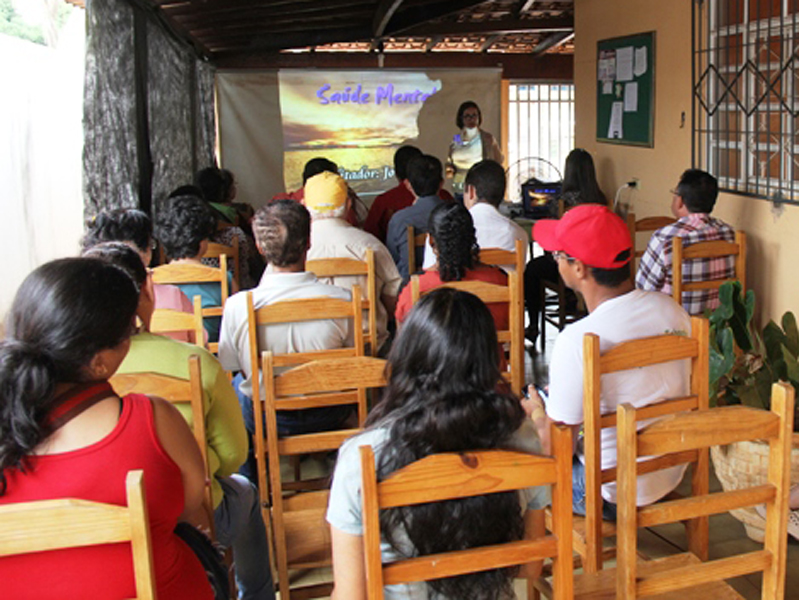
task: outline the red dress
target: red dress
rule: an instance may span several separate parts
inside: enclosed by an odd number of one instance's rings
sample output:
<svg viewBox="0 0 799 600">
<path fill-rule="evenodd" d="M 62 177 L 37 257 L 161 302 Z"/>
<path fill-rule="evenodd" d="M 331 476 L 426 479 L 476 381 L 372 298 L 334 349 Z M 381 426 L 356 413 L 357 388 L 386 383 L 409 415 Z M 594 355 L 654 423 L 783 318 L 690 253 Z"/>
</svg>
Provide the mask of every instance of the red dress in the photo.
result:
<svg viewBox="0 0 799 600">
<path fill-rule="evenodd" d="M 150 523 L 158 597 L 167 600 L 213 600 L 213 593 L 201 564 L 189 547 L 172 532 L 185 505 L 180 468 L 166 453 L 157 438 L 151 401 L 145 396 L 133 394 L 125 397 L 119 422 L 112 432 L 102 440 L 85 448 L 57 454 L 29 457 L 29 471 L 23 473 L 16 469 L 6 469 L 7 491 L 0 499 L 0 505 L 44 499 L 77 498 L 120 505 L 126 505 L 125 477 L 129 470 L 143 469 Z M 135 596 L 132 559 L 128 542 L 75 549 L 59 550 L 0 558 L 0 596 L 17 600 L 52 598 L 63 600 L 118 600 Z"/>
</svg>

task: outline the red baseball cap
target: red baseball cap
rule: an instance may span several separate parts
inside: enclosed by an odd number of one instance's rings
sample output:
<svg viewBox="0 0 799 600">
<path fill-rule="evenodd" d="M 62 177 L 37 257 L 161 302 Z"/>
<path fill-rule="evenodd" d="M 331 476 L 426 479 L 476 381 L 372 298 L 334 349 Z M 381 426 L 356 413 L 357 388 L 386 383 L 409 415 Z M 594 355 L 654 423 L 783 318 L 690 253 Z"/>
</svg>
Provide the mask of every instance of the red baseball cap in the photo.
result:
<svg viewBox="0 0 799 600">
<path fill-rule="evenodd" d="M 623 266 L 631 260 L 632 244 L 629 230 L 625 222 L 605 206 L 597 204 L 584 204 L 571 208 L 560 220 L 550 219 L 540 220 L 535 223 L 533 230 L 533 238 L 543 248 L 548 251 L 562 251 L 592 267 L 604 269 L 615 269 Z M 627 249 L 628 253 L 627 258 L 619 259 L 619 255 Z"/>
</svg>

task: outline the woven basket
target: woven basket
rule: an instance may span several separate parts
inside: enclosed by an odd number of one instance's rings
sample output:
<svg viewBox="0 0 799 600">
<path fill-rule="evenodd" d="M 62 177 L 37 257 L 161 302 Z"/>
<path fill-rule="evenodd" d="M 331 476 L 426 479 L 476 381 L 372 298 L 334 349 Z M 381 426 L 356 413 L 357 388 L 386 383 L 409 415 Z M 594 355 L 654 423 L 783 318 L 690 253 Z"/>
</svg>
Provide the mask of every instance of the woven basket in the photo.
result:
<svg viewBox="0 0 799 600">
<path fill-rule="evenodd" d="M 725 491 L 765 484 L 767 479 L 769 446 L 763 442 L 744 441 L 725 446 L 711 447 L 711 454 L 716 474 Z M 752 508 L 730 510 L 732 515 L 744 524 L 748 536 L 758 542 L 763 542 L 765 520 Z M 791 465 L 791 484 L 799 483 L 799 433 L 794 433 L 792 440 Z"/>
</svg>

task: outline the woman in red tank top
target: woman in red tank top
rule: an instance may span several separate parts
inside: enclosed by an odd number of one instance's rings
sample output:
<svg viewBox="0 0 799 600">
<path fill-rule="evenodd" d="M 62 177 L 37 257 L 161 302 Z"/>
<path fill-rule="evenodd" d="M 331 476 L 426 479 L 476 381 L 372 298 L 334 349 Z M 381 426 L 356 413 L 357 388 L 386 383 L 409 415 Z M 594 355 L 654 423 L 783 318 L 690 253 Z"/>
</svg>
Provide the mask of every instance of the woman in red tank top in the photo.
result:
<svg viewBox="0 0 799 600">
<path fill-rule="evenodd" d="M 133 394 L 120 400 L 107 382 L 127 353 L 139 293 L 130 277 L 123 270 L 95 259 L 71 258 L 47 263 L 29 275 L 18 290 L 8 318 L 7 340 L 0 342 L 0 504 L 59 498 L 76 498 L 123 505 L 125 501 L 125 474 L 132 469 L 144 469 L 158 597 L 171 600 L 211 600 L 214 595 L 196 555 L 172 532 L 179 518 L 191 521 L 201 505 L 204 482 L 203 459 L 182 416 L 168 403 Z M 115 599 L 134 597 L 135 589 L 129 544 L 121 543 L 0 558 L 1 594 L 10 598 Z"/>
</svg>

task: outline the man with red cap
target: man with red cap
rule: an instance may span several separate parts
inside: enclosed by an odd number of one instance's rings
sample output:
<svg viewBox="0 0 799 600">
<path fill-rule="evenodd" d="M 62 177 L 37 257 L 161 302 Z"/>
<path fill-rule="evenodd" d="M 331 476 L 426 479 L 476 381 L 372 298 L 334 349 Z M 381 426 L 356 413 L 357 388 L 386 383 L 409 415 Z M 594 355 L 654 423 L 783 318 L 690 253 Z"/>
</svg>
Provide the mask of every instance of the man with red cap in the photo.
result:
<svg viewBox="0 0 799 600">
<path fill-rule="evenodd" d="M 583 337 L 587 332 L 599 335 L 602 354 L 621 342 L 671 332 L 690 332 L 690 319 L 685 310 L 665 294 L 635 289 L 630 279 L 631 240 L 628 228 L 623 220 L 602 205 L 587 204 L 575 207 L 558 220 L 541 220 L 534 225 L 533 238 L 546 250 L 552 252 L 565 284 L 583 296 L 590 315 L 565 328 L 556 339 L 549 371 L 549 398 L 545 404 L 531 386 L 529 399 L 522 402 L 534 421 L 542 440 L 548 446 L 549 421 L 569 424 L 578 432 L 583 422 Z M 603 376 L 600 403 L 602 414 L 615 414 L 617 405 L 627 402 L 638 407 L 689 394 L 690 381 L 688 361 L 676 361 Z M 638 477 L 638 505 L 646 505 L 658 500 L 676 488 L 683 476 L 684 465 Z M 581 448 L 578 444 L 573 463 L 574 513 L 585 514 L 585 472 Z M 616 432 L 614 428 L 602 429 L 602 468 L 608 468 L 616 465 Z M 606 519 L 615 519 L 616 484 L 602 485 L 603 509 Z"/>
</svg>

